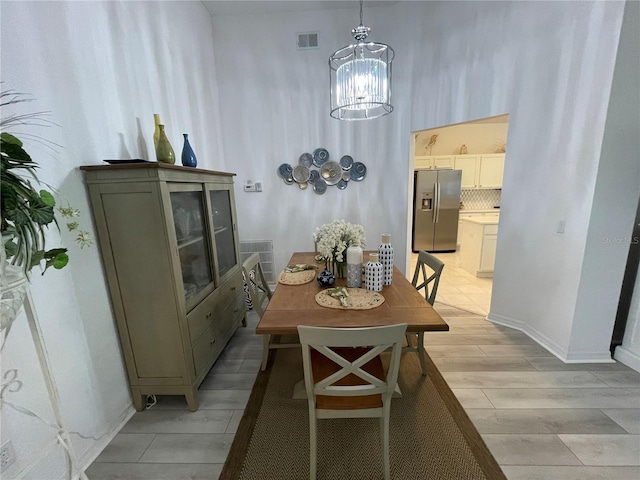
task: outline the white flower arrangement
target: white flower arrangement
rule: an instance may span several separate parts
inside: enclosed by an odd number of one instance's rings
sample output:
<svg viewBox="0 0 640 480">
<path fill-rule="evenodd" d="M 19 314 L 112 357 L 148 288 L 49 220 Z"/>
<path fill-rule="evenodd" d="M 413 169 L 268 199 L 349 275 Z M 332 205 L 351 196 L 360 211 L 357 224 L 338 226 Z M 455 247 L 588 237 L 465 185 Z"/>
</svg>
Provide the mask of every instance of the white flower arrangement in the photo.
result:
<svg viewBox="0 0 640 480">
<path fill-rule="evenodd" d="M 349 246 L 357 246 L 364 247 L 366 243 L 364 228 L 360 225 L 356 224 L 352 224 L 341 219 L 323 225 L 315 229 L 314 236 L 317 250 L 326 261 L 333 261 L 338 263 L 342 263 L 346 261 L 346 251 Z"/>
</svg>

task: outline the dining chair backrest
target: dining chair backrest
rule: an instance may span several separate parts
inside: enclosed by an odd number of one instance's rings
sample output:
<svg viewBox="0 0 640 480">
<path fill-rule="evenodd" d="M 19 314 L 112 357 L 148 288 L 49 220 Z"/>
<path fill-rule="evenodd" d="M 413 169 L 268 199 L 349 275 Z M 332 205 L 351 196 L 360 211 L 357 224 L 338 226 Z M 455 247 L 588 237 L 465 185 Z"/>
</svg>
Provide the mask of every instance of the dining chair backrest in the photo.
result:
<svg viewBox="0 0 640 480">
<path fill-rule="evenodd" d="M 389 435 L 391 399 L 396 387 L 403 341 L 407 324 L 358 328 L 328 328 L 299 325 L 298 332 L 302 349 L 305 387 L 308 401 L 310 436 L 310 480 L 315 480 L 317 472 L 317 419 L 338 418 L 378 418 L 381 432 L 384 479 L 391 480 Z M 380 354 L 390 348 L 391 356 L 389 366 L 385 374 Z"/>
<path fill-rule="evenodd" d="M 434 304 L 442 271 L 444 267 L 444 263 L 439 259 L 433 255 L 425 251 L 419 251 L 416 266 L 413 277 L 412 284 L 418 291 L 424 289 L 425 298 L 430 305 Z M 426 267 L 428 267 L 434 272 L 428 276 Z M 421 279 L 421 283 L 418 283 Z"/>
<path fill-rule="evenodd" d="M 359 397 L 380 395 L 380 407 L 389 400 L 394 392 L 397 379 L 402 345 L 407 324 L 376 327 L 354 328 L 329 328 L 298 325 L 298 331 L 302 347 L 305 383 L 307 394 L 314 398 L 316 407 L 326 406 L 329 411 L 332 404 L 331 399 L 318 399 L 319 396 L 328 397 Z M 374 363 L 380 361 L 380 354 L 389 348 L 391 349 L 391 360 L 386 375 L 374 371 Z M 338 402 L 340 409 L 349 410 L 349 402 Z M 354 402 L 354 409 L 362 408 L 360 403 Z"/>
<path fill-rule="evenodd" d="M 248 287 L 250 297 L 254 308 L 261 319 L 266 307 L 265 300 L 270 300 L 273 294 L 269 287 L 268 283 L 266 282 L 260 262 L 260 258 L 258 253 L 254 253 L 244 261 L 242 267 L 245 281 Z"/>
</svg>

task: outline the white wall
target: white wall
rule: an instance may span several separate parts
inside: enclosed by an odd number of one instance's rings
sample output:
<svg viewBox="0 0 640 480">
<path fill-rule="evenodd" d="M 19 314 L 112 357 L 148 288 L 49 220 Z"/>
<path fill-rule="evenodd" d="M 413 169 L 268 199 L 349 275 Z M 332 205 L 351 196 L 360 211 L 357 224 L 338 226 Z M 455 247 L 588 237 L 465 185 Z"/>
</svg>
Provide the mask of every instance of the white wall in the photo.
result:
<svg viewBox="0 0 640 480">
<path fill-rule="evenodd" d="M 371 122 L 343 123 L 328 117 L 328 54 L 351 41 L 349 31 L 358 21 L 357 10 L 215 18 L 212 29 L 207 13 L 199 2 L 1 2 L 2 77 L 6 87 L 34 94 L 33 109 L 50 111 L 59 128 L 51 128 L 42 135 L 65 147 L 54 158 L 34 143 L 27 147 L 42 165 L 41 177 L 65 194 L 88 222 L 89 209 L 78 166 L 107 158 L 151 156 L 152 113 L 160 113 L 178 153 L 181 132 L 189 133 L 201 167 L 238 172 L 238 181 L 263 180 L 263 194 L 236 192 L 241 239 L 274 239 L 277 268 L 284 266 L 293 250 L 312 249 L 311 233 L 319 224 L 341 217 L 365 225 L 369 246 L 376 247 L 383 232 L 391 231 L 399 266 L 403 266 L 409 240 L 406 234 L 411 132 L 509 112 L 509 142 L 491 318 L 522 328 L 566 359 L 569 354 L 579 289 L 592 287 L 609 299 L 620 287 L 600 284 L 591 276 L 581 279 L 623 6 L 620 2 L 399 2 L 391 8 L 365 8 L 365 23 L 374 28 L 370 39 L 386 42 L 396 49 L 393 92 L 396 112 Z M 73 440 L 85 461 L 131 410 L 130 402 L 97 247 L 79 250 L 64 232 L 62 241 L 71 248 L 71 266 L 33 281 L 33 292 L 63 399 L 63 411 L 71 429 L 102 440 Z M 276 175 L 277 166 L 321 145 L 338 157 L 347 153 L 368 164 L 367 180 L 342 191 L 330 188 L 323 197 L 284 184 Z M 30 372 L 29 338 L 17 326 L 9 338 L 13 350 L 3 355 L 3 370 L 12 364 Z M 320 50 L 296 51 L 295 32 L 320 31 Z M 35 372 L 15 400 L 27 402 Z M 583 313 L 590 322 L 612 324 L 613 319 Z M 565 235 L 554 233 L 558 218 L 568 220 Z M 18 432 L 29 440 L 39 437 L 34 426 Z M 619 273 L 624 267 L 614 254 L 608 268 Z M 592 351 L 597 358 L 609 345 L 603 338 Z M 584 335 L 600 334 L 589 326 Z"/>
<path fill-rule="evenodd" d="M 382 231 L 391 231 L 399 266 L 404 266 L 409 241 L 406 231 L 411 132 L 509 113 L 509 138 L 502 199 L 501 224 L 490 319 L 522 329 L 563 359 L 606 360 L 609 340 L 601 332 L 612 327 L 615 313 L 609 310 L 620 285 L 603 285 L 591 274 L 581 281 L 608 104 L 624 4 L 618 2 L 400 2 L 390 7 L 365 8 L 364 23 L 373 28 L 370 39 L 387 43 L 397 50 L 393 68 L 393 113 L 381 119 L 356 124 L 332 120 L 328 114 L 329 101 L 327 59 L 332 51 L 350 42 L 349 31 L 358 21 L 357 11 L 325 11 L 295 14 L 227 16 L 213 17 L 216 57 L 221 75 L 219 84 L 227 166 L 238 173 L 240 182 L 248 178 L 264 181 L 265 193 L 239 193 L 237 197 L 241 237 L 245 239 L 273 238 L 277 267 L 284 266 L 293 250 L 310 249 L 313 228 L 338 216 L 364 224 L 370 246 L 377 246 Z M 368 179 L 341 192 L 330 188 L 323 197 L 285 185 L 275 174 L 279 163 L 296 161 L 300 153 L 324 145 L 336 156 L 348 153 L 369 166 Z M 578 289 L 596 289 L 608 306 L 596 312 L 577 310 Z M 320 49 L 308 51 L 295 50 L 295 32 L 319 31 Z M 620 222 L 630 224 L 626 205 L 635 204 L 635 192 L 627 198 L 616 198 Z M 588 345 L 575 355 L 570 351 L 575 322 Z M 616 253 L 607 267 L 620 276 L 625 264 Z M 555 233 L 559 219 L 567 221 L 565 234 Z M 622 165 L 614 174 L 629 174 Z"/>
<path fill-rule="evenodd" d="M 627 2 L 621 35 L 620 46 L 612 90 L 612 100 L 608 116 L 603 153 L 617 161 L 629 163 L 635 167 L 636 171 L 640 170 L 640 136 L 640 92 L 637 80 L 640 76 L 640 58 L 636 49 L 640 42 L 640 2 Z M 640 372 L 640 278 L 637 277 L 622 345 L 616 348 L 615 358 Z M 637 245 L 640 238 L 631 236 L 638 229 L 632 229 L 633 225 L 617 225 L 606 225 L 606 237 L 612 245 L 619 244 L 622 250 L 628 250 L 630 240 Z M 606 192 L 615 198 L 619 193 L 620 188 L 632 189 L 620 183 L 620 178 L 614 177 L 612 184 Z M 639 174 L 626 181 L 635 181 L 637 186 Z"/>
<path fill-rule="evenodd" d="M 34 132 L 62 146 L 54 154 L 34 141 L 25 142 L 27 150 L 41 165 L 39 177 L 59 190 L 82 214 L 80 222 L 93 231 L 90 212 L 79 166 L 113 158 L 152 158 L 153 113 L 159 113 L 166 126 L 175 151 L 180 156 L 183 132 L 188 133 L 201 167 L 220 170 L 221 142 L 210 15 L 200 2 L 1 2 L 2 88 L 33 94 L 34 101 L 19 106 L 22 113 L 48 110 L 57 126 Z M 61 243 L 70 248 L 70 265 L 62 271 L 48 271 L 45 276 L 33 275 L 32 290 L 62 401 L 62 410 L 70 429 L 90 438 L 71 437 L 84 465 L 91 462 L 117 427 L 133 411 L 97 245 L 80 251 L 71 234 L 52 231 L 48 241 L 51 246 Z M 45 418 L 49 413 L 37 373 L 37 364 L 24 318 L 20 318 L 9 335 L 3 355 L 2 369 L 17 368 L 24 387 L 20 392 L 7 395 L 7 401 L 30 408 Z M 39 427 L 40 423 L 5 406 L 3 410 L 2 439 L 12 438 L 22 465 L 53 432 Z M 54 478 L 59 464 L 54 461 L 42 465 L 39 478 Z"/>
</svg>

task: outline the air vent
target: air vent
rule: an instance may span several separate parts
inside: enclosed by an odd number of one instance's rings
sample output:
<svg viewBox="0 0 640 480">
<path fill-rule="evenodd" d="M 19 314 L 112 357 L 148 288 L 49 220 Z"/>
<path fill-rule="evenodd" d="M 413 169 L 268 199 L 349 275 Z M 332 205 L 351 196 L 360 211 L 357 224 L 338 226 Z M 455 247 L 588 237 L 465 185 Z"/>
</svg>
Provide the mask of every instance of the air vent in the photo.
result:
<svg viewBox="0 0 640 480">
<path fill-rule="evenodd" d="M 272 240 L 252 240 L 248 241 L 240 241 L 240 261 L 243 262 L 253 253 L 258 253 L 260 257 L 260 260 L 265 279 L 270 285 L 275 285 L 277 282 L 274 262 L 273 245 Z"/>
<path fill-rule="evenodd" d="M 318 32 L 308 32 L 306 33 L 296 33 L 297 41 L 297 49 L 315 49 L 319 48 L 318 41 Z"/>
</svg>

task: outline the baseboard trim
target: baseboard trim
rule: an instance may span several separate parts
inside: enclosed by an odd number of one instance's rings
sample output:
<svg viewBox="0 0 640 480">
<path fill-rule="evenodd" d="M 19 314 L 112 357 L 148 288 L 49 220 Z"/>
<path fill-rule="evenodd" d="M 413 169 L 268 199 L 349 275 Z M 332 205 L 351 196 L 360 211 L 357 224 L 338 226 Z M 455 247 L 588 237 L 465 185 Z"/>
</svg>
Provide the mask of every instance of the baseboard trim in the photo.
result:
<svg viewBox="0 0 640 480">
<path fill-rule="evenodd" d="M 546 335 L 521 321 L 508 317 L 490 312 L 486 319 L 493 323 L 519 330 L 565 363 L 615 363 L 611 356 L 609 351 L 603 352 L 588 351 L 580 352 L 569 352 L 563 347 Z"/>
<path fill-rule="evenodd" d="M 614 358 L 620 362 L 638 372 L 640 372 L 640 355 L 637 354 L 627 349 L 622 346 L 617 346 L 614 352 Z"/>
</svg>

